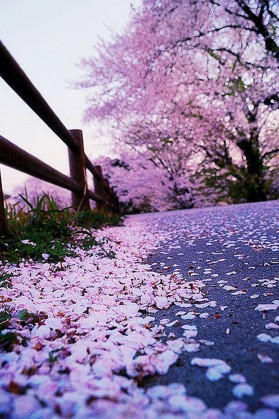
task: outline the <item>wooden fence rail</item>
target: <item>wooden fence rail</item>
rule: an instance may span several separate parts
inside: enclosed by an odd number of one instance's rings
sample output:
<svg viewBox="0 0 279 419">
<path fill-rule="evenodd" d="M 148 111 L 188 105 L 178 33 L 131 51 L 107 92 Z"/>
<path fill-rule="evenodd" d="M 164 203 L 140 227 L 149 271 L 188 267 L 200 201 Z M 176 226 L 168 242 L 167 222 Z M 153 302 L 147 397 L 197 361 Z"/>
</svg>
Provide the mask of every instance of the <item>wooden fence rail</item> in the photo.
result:
<svg viewBox="0 0 279 419">
<path fill-rule="evenodd" d="M 107 212 L 114 213 L 119 212 L 119 206 L 118 199 L 115 192 L 110 186 L 107 180 L 103 178 L 101 167 L 93 165 L 84 152 L 83 138 L 81 130 L 68 130 L 53 111 L 8 51 L 0 40 L 0 75 L 5 81 L 68 147 L 68 152 L 70 173 L 70 177 L 66 176 L 40 160 L 25 151 L 0 135 L 0 163 L 5 165 L 71 191 L 72 193 L 72 207 L 76 210 L 87 210 L 90 208 L 89 199 L 95 200 L 97 209 Z M 0 236 L 6 233 L 6 224 L 4 206 L 4 199 L 2 185 L 0 175 Z M 87 188 L 87 183 L 86 168 L 92 173 L 94 183 L 95 193 Z"/>
</svg>

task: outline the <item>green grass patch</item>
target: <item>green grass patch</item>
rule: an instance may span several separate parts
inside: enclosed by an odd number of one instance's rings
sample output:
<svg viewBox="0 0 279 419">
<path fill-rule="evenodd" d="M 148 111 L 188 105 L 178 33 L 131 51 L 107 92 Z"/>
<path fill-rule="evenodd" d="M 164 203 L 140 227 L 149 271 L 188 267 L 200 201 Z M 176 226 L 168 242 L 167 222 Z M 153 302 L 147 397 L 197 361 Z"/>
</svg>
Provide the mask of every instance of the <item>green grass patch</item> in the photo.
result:
<svg viewBox="0 0 279 419">
<path fill-rule="evenodd" d="M 21 200 L 25 205 L 24 209 L 19 203 L 6 206 L 6 215 L 8 230 L 8 236 L 0 238 L 0 259 L 4 264 L 5 262 L 17 264 L 22 260 L 57 262 L 61 261 L 67 256 L 76 256 L 75 249 L 77 247 L 87 250 L 94 246 L 100 245 L 92 235 L 91 229 L 98 229 L 110 225 L 118 225 L 121 220 L 120 216 L 109 216 L 92 211 L 75 213 L 71 208 L 59 209 L 54 199 L 46 194 L 41 197 L 33 204 L 28 200 L 27 196 L 20 195 Z M 8 280 L 1 283 L 8 285 Z"/>
<path fill-rule="evenodd" d="M 34 325 L 40 322 L 41 318 L 40 316 L 32 312 L 30 312 L 26 309 L 23 309 L 18 312 L 17 317 L 23 325 L 28 323 Z"/>
<path fill-rule="evenodd" d="M 10 274 L 3 272 L 5 273 L 0 273 L 0 288 L 10 288 L 12 287 L 11 282 L 11 280 L 12 274 Z"/>
<path fill-rule="evenodd" d="M 14 344 L 18 342 L 18 339 L 17 334 L 6 329 L 9 327 L 12 316 L 8 311 L 1 311 L 0 314 L 0 350 L 9 351 L 11 351 Z"/>
<path fill-rule="evenodd" d="M 7 326 L 12 316 L 9 312 L 5 311 L 1 311 L 0 314 L 0 331 L 4 330 Z"/>
<path fill-rule="evenodd" d="M 18 338 L 17 334 L 13 332 L 9 332 L 5 333 L 1 331 L 0 332 L 0 350 L 7 351 L 7 352 L 12 351 L 14 344 L 18 343 Z"/>
<path fill-rule="evenodd" d="M 37 314 L 24 309 L 17 311 L 13 311 L 9 309 L 7 310 L 0 311 L 0 350 L 9 352 L 13 350 L 15 344 L 27 345 L 27 340 L 21 336 L 19 331 L 24 327 L 29 329 L 31 332 L 35 325 L 44 324 L 45 319 L 48 317 L 46 313 L 42 312 Z"/>
</svg>

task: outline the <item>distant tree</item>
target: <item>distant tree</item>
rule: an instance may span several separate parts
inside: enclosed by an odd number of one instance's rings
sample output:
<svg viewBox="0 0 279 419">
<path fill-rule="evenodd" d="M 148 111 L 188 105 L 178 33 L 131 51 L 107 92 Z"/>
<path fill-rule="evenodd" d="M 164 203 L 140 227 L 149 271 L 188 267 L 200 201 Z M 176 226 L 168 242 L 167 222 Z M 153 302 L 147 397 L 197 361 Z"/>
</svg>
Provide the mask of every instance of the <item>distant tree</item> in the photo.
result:
<svg viewBox="0 0 279 419">
<path fill-rule="evenodd" d="M 233 0 L 143 0 L 142 7 L 132 15 L 130 24 L 123 35 L 116 35 L 110 43 L 101 42 L 94 57 L 83 60 L 82 64 L 87 74 L 85 79 L 78 86 L 91 89 L 90 103 L 84 118 L 89 121 L 93 119 L 108 123 L 120 150 L 133 149 L 147 157 L 156 166 L 165 170 L 171 178 L 192 179 L 195 173 L 203 177 L 205 186 L 209 186 L 211 182 L 234 200 L 254 201 L 263 200 L 269 196 L 268 184 L 272 171 L 276 170 L 276 158 L 278 154 L 277 113 L 279 99 L 277 71 L 278 65 L 278 7 L 275 1 L 255 0 L 251 1 Z"/>
<path fill-rule="evenodd" d="M 166 210 L 173 209 L 191 208 L 194 204 L 190 182 L 184 179 L 181 182 L 183 186 L 179 185 L 179 178 L 174 179 L 169 176 L 166 171 L 152 163 L 147 156 L 131 153 L 125 153 L 121 158 L 115 159 L 104 157 L 97 159 L 96 163 L 102 165 L 105 176 L 114 188 L 119 198 L 121 209 L 123 213 L 134 213 Z"/>
<path fill-rule="evenodd" d="M 278 157 L 279 149 L 278 144 L 279 116 L 278 105 L 274 97 L 274 73 L 270 83 L 264 82 L 260 79 L 252 78 L 250 73 L 250 78 L 246 78 L 245 74 L 241 77 L 237 76 L 233 79 L 228 79 L 222 91 L 217 96 L 223 98 L 218 107 L 218 116 L 209 122 L 208 129 L 204 129 L 205 135 L 200 145 L 204 152 L 202 167 L 202 173 L 206 175 L 208 181 L 217 184 L 219 179 L 233 202 L 244 201 L 258 201 L 270 198 L 270 186 L 273 180 L 273 176 L 278 167 Z M 267 73 L 262 76 L 270 81 Z"/>
</svg>

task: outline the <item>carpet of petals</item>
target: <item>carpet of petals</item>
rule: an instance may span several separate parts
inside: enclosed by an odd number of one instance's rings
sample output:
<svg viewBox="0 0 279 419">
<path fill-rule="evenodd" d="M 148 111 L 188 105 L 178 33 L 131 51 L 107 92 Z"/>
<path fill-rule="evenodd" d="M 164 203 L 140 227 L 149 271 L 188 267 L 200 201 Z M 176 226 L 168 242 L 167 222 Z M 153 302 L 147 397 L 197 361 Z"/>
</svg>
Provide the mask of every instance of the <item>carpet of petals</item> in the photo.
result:
<svg viewBox="0 0 279 419">
<path fill-rule="evenodd" d="M 183 309 L 190 302 L 206 303 L 203 293 L 204 283 L 183 278 L 178 274 L 156 274 L 145 261 L 148 255 L 165 239 L 164 235 L 146 231 L 142 224 L 128 218 L 124 226 L 91 232 L 99 239 L 104 239 L 103 250 L 115 252 L 116 258 L 107 257 L 95 247 L 88 251 L 78 249 L 78 257 L 65 259 L 61 264 L 23 262 L 18 266 L 1 267 L 8 273 L 13 273 L 12 288 L 0 288 L 0 299 L 2 307 L 15 313 L 6 332 L 15 332 L 19 338 L 12 351 L 0 354 L 0 416 L 4 418 L 32 419 L 65 418 L 188 418 L 220 419 L 225 418 L 277 418 L 274 408 L 278 407 L 278 395 L 266 401 L 266 407 L 253 414 L 247 412 L 241 400 L 232 400 L 223 411 L 208 408 L 201 399 L 187 395 L 187 390 L 182 384 L 174 383 L 167 386 L 157 385 L 146 390 L 141 385 L 143 379 L 150 375 L 167 373 L 183 351 L 194 352 L 199 350 L 199 344 L 195 341 L 196 331 L 192 326 L 186 327 L 183 338 L 165 340 L 161 339 L 165 329 L 173 324 L 153 325 L 154 313 L 175 304 Z M 207 377 L 213 381 L 230 372 L 230 368 L 223 360 L 205 359 L 195 357 L 191 364 L 207 368 Z M 38 315 L 40 321 L 33 325 L 19 321 L 16 315 L 21 309 Z M 235 394 L 249 394 L 251 387 L 235 374 Z"/>
</svg>

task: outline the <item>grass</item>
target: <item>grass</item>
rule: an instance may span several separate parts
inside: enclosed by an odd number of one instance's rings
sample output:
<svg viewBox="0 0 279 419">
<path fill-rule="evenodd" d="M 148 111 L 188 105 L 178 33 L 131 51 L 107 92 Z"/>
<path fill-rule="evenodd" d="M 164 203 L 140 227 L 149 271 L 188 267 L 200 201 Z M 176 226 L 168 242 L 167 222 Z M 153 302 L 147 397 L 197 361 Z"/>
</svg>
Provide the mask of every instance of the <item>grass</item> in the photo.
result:
<svg viewBox="0 0 279 419">
<path fill-rule="evenodd" d="M 23 260 L 57 262 L 61 261 L 67 256 L 75 256 L 75 248 L 79 247 L 85 250 L 87 250 L 94 246 L 100 245 L 92 234 L 91 229 L 97 229 L 109 225 L 117 225 L 121 221 L 120 216 L 107 216 L 93 210 L 88 212 L 75 212 L 70 208 L 59 209 L 55 201 L 51 196 L 45 194 L 37 199 L 34 205 L 29 201 L 27 196 L 19 195 L 25 205 L 24 209 L 19 202 L 13 205 L 10 204 L 6 206 L 6 215 L 8 231 L 8 235 L 4 237 L 0 237 L 0 260 L 4 263 L 18 263 Z M 8 278 L 0 277 L 0 286 L 9 286 Z"/>
<path fill-rule="evenodd" d="M 6 215 L 8 234 L 4 237 L 0 237 L 0 270 L 2 262 L 2 271 L 0 271 L 0 288 L 12 288 L 12 274 L 5 272 L 5 263 L 19 264 L 22 260 L 54 262 L 62 262 L 66 256 L 76 256 L 75 249 L 80 248 L 87 250 L 96 247 L 96 253 L 102 257 L 114 258 L 115 254 L 105 249 L 102 242 L 97 241 L 92 233 L 92 229 L 98 229 L 110 225 L 118 225 L 121 220 L 120 216 L 108 216 L 93 211 L 76 213 L 70 208 L 59 209 L 54 199 L 46 194 L 37 198 L 35 204 L 31 203 L 26 196 L 20 195 L 25 207 L 19 202 L 13 205 L 6 205 Z M 24 339 L 17 332 L 19 327 L 28 327 L 30 331 L 34 326 L 44 321 L 45 313 L 34 314 L 25 309 L 14 312 L 3 307 L 0 316 L 0 351 L 12 351 L 17 343 L 25 344 Z M 49 355 L 49 362 L 54 364 L 59 354 L 54 350 Z M 55 269 L 59 269 L 58 263 Z"/>
<path fill-rule="evenodd" d="M 11 279 L 12 275 L 4 272 L 2 273 L 0 273 L 0 288 L 10 288 L 12 287 L 10 279 Z"/>
<path fill-rule="evenodd" d="M 0 350 L 10 351 L 12 348 L 14 344 L 18 342 L 17 334 L 12 331 L 6 330 L 9 328 L 11 319 L 12 318 L 12 314 L 7 311 L 1 311 L 0 314 Z"/>
<path fill-rule="evenodd" d="M 18 330 L 19 330 L 23 327 L 27 327 L 31 331 L 36 324 L 40 324 L 47 317 L 44 313 L 36 314 L 25 309 L 15 312 L 10 311 L 12 310 L 6 310 L 0 311 L 0 350 L 9 351 L 13 350 L 14 345 L 18 343 L 25 344 L 25 338 L 23 338 L 18 334 Z"/>
</svg>

